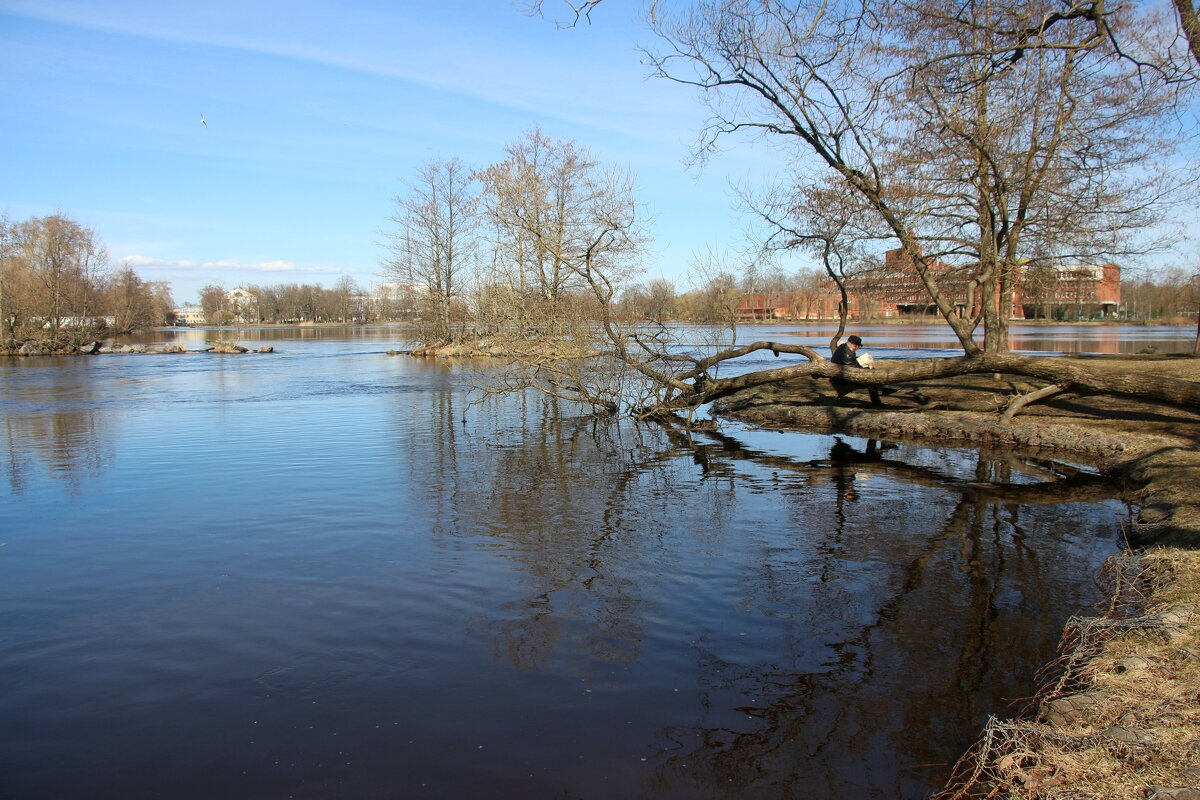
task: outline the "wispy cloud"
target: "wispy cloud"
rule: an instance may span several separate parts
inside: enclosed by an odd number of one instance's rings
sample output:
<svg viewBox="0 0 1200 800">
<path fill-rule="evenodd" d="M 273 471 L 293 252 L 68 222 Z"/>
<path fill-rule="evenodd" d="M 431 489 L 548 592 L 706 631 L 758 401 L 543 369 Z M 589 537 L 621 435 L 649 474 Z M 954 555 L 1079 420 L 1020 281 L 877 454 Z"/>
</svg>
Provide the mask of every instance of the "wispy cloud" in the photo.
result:
<svg viewBox="0 0 1200 800">
<path fill-rule="evenodd" d="M 126 255 L 117 260 L 120 266 L 150 271 L 204 272 L 250 273 L 284 273 L 326 275 L 341 275 L 344 271 L 333 267 L 311 266 L 301 266 L 289 261 L 279 260 L 259 262 L 213 261 L 200 262 L 184 259 L 167 259 L 138 255 Z"/>
<path fill-rule="evenodd" d="M 119 258 L 117 263 L 122 267 L 170 270 L 184 270 L 195 269 L 200 265 L 196 262 L 187 260 L 170 260 L 153 257 L 137 255 L 130 255 Z"/>
<path fill-rule="evenodd" d="M 323 11 L 337 20 L 336 35 L 323 25 L 318 39 L 290 7 L 254 6 L 243 12 L 215 11 L 126 3 L 123 10 L 64 0 L 58 2 L 9 0 L 3 13 L 99 32 L 276 57 L 388 79 L 574 124 L 677 145 L 676 137 L 663 137 L 657 119 L 695 110 L 690 98 L 655 84 L 642 82 L 631 42 L 622 38 L 616 47 L 554 30 L 541 21 L 524 19 L 514 7 L 506 9 L 504 36 L 493 30 L 483 32 L 434 17 L 415 16 L 399 11 L 370 11 L 347 6 Z M 529 36 L 536 37 L 537 47 L 512 46 Z M 579 58 L 575 48 L 589 46 L 589 58 Z M 612 91 L 616 71 L 622 73 L 619 92 Z M 308 8 L 309 17 L 323 12 Z"/>
</svg>

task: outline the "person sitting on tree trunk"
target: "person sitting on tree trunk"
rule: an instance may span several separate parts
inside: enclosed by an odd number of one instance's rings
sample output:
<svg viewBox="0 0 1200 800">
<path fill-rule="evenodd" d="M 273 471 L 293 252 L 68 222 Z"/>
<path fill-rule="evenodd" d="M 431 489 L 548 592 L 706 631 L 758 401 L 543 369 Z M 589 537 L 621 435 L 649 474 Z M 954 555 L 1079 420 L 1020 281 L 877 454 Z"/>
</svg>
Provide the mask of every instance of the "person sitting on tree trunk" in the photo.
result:
<svg viewBox="0 0 1200 800">
<path fill-rule="evenodd" d="M 862 340 L 858 335 L 851 335 L 846 341 L 838 346 L 831 358 L 832 363 L 847 366 L 862 368 L 873 368 L 873 359 L 864 364 L 860 362 L 856 352 L 861 348 Z M 855 389 L 854 385 L 842 378 L 831 378 L 831 383 L 835 389 L 839 399 Z M 872 405 L 879 406 L 883 405 L 880 396 L 879 390 L 874 387 L 867 387 Z"/>
</svg>

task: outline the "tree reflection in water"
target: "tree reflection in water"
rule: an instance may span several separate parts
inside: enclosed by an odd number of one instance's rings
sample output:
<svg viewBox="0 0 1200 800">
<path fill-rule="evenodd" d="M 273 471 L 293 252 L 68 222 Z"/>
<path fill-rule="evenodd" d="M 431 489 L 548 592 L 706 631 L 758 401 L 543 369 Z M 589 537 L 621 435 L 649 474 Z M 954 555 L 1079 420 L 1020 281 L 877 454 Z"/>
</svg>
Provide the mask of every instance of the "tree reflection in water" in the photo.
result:
<svg viewBox="0 0 1200 800">
<path fill-rule="evenodd" d="M 679 751 L 670 755 L 659 772 L 661 783 L 690 782 L 697 787 L 719 785 L 770 787 L 781 796 L 922 796 L 930 785 L 936 785 L 962 750 L 963 734 L 969 736 L 989 713 L 1004 712 L 1000 703 L 1029 694 L 1032 685 L 1022 681 L 1057 637 L 1062 619 L 1051 614 L 1057 574 L 1043 569 L 1020 517 L 1025 504 L 1092 502 L 1113 496 L 1113 485 L 1097 476 L 1068 469 L 1070 478 L 1019 459 L 978 457 L 973 482 L 957 482 L 958 499 L 947 514 L 930 514 L 927 535 L 911 542 L 886 591 L 862 605 L 842 589 L 827 598 L 829 609 L 845 603 L 858 609 L 863 623 L 826 645 L 837 655 L 816 671 L 736 666 L 698 650 L 698 663 L 711 690 L 752 698 L 752 704 L 738 708 L 757 723 L 751 727 L 701 724 L 668 732 Z M 893 534 L 897 526 L 886 521 L 856 529 L 852 506 L 870 499 L 869 478 L 884 475 L 912 486 L 946 486 L 947 475 L 887 456 L 900 448 L 868 440 L 860 451 L 839 438 L 830 446 L 826 479 L 834 486 L 832 522 L 817 549 L 822 559 L 821 582 L 844 581 L 847 562 L 869 558 L 861 542 Z M 1055 478 L 1055 483 L 1012 485 L 1013 468 Z M 763 457 L 725 445 L 724 451 L 752 461 Z M 779 582 L 768 571 L 762 575 L 764 588 Z M 776 470 L 788 467 L 778 458 L 767 459 Z M 1046 521 L 1034 515 L 1035 530 Z"/>
<path fill-rule="evenodd" d="M 10 386 L 7 381 L 0 381 L 0 405 L 5 411 L 0 417 L 0 456 L 3 460 L 3 472 L 13 493 L 19 496 L 40 471 L 67 484 L 72 495 L 77 494 L 83 482 L 100 474 L 113 459 L 113 434 L 110 428 L 112 421 L 97 408 L 95 389 L 85 375 L 66 385 L 56 384 L 49 381 L 28 386 Z"/>
<path fill-rule="evenodd" d="M 1095 546 L 1112 528 L 1093 534 L 1069 530 L 1085 506 L 1114 496 L 1112 484 L 1086 471 L 1002 455 L 964 453 L 938 457 L 911 447 L 833 438 L 822 458 L 803 459 L 753 450 L 727 435 L 601 424 L 590 419 L 565 418 L 546 405 L 534 424 L 494 442 L 492 461 L 475 476 L 487 481 L 455 496 L 459 514 L 478 515 L 523 575 L 520 590 L 474 626 L 491 641 L 493 658 L 522 670 L 544 669 L 612 683 L 621 674 L 667 671 L 641 680 L 688 687 L 687 710 L 647 708 L 646 719 L 687 718 L 660 728 L 651 791 L 659 796 L 707 795 L 724 786 L 734 796 L 919 797 L 939 783 L 989 715 L 1032 693 L 1034 671 L 1050 657 L 1064 618 L 1091 600 L 1091 586 L 1063 579 L 1062 570 L 1091 571 L 1109 545 Z M 765 511 L 760 526 L 747 517 L 747 496 Z M 691 653 L 690 664 L 680 664 L 679 646 Z M 756 627 L 738 637 L 728 626 Z M 697 552 L 713 564 L 694 563 Z"/>
</svg>

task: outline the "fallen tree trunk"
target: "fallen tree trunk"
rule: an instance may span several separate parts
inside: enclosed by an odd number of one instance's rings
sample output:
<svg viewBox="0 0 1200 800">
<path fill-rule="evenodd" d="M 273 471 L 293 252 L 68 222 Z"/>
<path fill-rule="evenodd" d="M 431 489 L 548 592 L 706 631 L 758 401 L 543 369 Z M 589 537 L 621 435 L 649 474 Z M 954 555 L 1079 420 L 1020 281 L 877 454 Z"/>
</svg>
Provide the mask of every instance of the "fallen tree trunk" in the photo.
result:
<svg viewBox="0 0 1200 800">
<path fill-rule="evenodd" d="M 724 398 L 746 389 L 807 377 L 838 378 L 855 386 L 875 387 L 970 374 L 1005 373 L 1041 380 L 1061 387 L 1060 392 L 1116 395 L 1192 409 L 1200 408 L 1200 383 L 1159 375 L 1149 376 L 1075 363 L 1060 357 L 1043 357 L 1004 353 L 981 353 L 954 358 L 913 361 L 881 362 L 874 370 L 835 365 L 810 348 L 767 341 L 759 341 L 706 358 L 688 377 L 694 378 L 690 391 L 680 393 L 659 406 L 643 410 L 650 415 L 693 407 Z M 805 355 L 809 362 L 747 373 L 727 378 L 709 378 L 709 370 L 718 364 L 762 350 Z"/>
</svg>

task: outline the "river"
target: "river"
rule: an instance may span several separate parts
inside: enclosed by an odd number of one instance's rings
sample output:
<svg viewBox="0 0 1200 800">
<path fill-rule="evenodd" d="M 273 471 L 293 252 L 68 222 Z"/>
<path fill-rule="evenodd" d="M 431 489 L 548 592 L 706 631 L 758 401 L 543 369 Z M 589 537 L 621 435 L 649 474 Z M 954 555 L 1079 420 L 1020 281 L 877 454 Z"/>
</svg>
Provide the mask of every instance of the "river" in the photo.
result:
<svg viewBox="0 0 1200 800">
<path fill-rule="evenodd" d="M 400 329 L 246 330 L 243 343 L 274 345 L 274 354 L 118 356 L 0 360 L 0 796 L 7 798 L 532 798 L 920 798 L 937 786 L 991 714 L 1008 715 L 1036 689 L 1036 671 L 1052 656 L 1064 620 L 1097 602 L 1096 570 L 1118 547 L 1129 510 L 1116 500 L 1072 501 L 1071 489 L 1101 481 L 1069 465 L 959 449 L 931 449 L 838 436 L 768 433 L 729 423 L 694 436 L 630 422 L 601 423 L 535 396 L 479 401 L 473 390 L 487 369 L 384 355 L 409 344 Z M 866 348 L 884 357 L 953 347 L 943 330 L 882 326 L 862 330 Z M 1047 328 L 1034 349 L 1088 351 L 1093 328 Z M 1189 332 L 1144 328 L 1117 347 L 1190 347 Z M 828 331 L 764 328 L 743 337 L 822 341 Z M 151 331 L 141 339 L 199 344 L 207 331 Z"/>
</svg>

